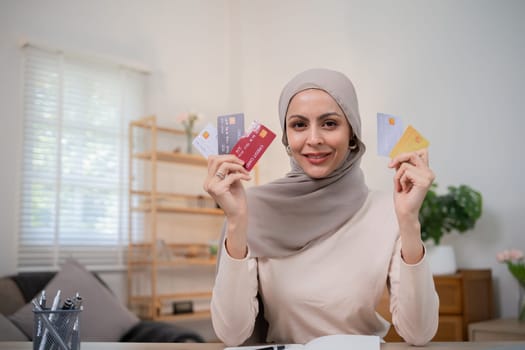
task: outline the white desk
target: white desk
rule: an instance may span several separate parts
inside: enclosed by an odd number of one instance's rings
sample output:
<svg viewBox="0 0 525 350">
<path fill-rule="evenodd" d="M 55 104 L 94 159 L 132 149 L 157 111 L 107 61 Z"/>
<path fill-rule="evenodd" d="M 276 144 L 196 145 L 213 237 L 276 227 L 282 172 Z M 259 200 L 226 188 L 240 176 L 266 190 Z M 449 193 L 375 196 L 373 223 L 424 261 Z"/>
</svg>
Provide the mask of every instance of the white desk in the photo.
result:
<svg viewBox="0 0 525 350">
<path fill-rule="evenodd" d="M 81 345 L 81 350 L 224 350 L 224 345 L 220 343 L 207 343 L 203 344 L 189 343 L 111 343 L 89 342 L 83 342 Z M 488 350 L 508 346 L 510 350 L 525 349 L 525 341 L 519 342 L 440 342 L 430 343 L 424 347 L 414 347 L 410 346 L 405 343 L 391 343 L 381 344 L 381 350 L 406 350 L 410 349 L 417 350 L 424 350 L 428 349 L 437 350 Z M 32 350 L 32 342 L 0 342 L 0 350 Z"/>
</svg>

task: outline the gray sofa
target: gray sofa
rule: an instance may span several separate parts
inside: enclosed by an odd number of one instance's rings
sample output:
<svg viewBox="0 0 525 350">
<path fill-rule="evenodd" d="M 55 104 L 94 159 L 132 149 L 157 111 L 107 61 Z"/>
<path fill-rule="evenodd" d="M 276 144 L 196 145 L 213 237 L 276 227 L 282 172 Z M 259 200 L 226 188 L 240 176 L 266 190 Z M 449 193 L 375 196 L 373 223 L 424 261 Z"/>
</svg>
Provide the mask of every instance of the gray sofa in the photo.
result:
<svg viewBox="0 0 525 350">
<path fill-rule="evenodd" d="M 58 272 L 45 272 L 21 273 L 11 276 L 0 278 L 0 341 L 32 340 L 33 320 L 31 300 L 37 296 L 45 289 L 48 295 L 54 295 L 57 288 L 63 291 L 76 290 L 84 297 L 84 309 L 81 316 L 81 341 L 154 342 L 204 342 L 203 338 L 193 331 L 172 323 L 140 320 L 123 306 L 101 279 L 97 275 L 87 271 L 81 265 L 74 261 L 70 261 Z"/>
</svg>

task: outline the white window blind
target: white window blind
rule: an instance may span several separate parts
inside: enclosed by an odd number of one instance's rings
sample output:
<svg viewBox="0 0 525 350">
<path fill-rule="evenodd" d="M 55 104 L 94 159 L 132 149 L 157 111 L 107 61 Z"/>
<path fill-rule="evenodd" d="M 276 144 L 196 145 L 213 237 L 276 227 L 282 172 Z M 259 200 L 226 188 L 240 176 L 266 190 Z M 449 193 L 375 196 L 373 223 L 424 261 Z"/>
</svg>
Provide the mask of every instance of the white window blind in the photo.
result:
<svg viewBox="0 0 525 350">
<path fill-rule="evenodd" d="M 146 74 L 111 63 L 92 60 L 27 45 L 24 49 L 24 144 L 18 244 L 18 267 L 19 271 L 56 268 L 69 256 L 94 269 L 123 268 L 128 232 L 128 122 L 144 115 L 145 86 Z"/>
</svg>

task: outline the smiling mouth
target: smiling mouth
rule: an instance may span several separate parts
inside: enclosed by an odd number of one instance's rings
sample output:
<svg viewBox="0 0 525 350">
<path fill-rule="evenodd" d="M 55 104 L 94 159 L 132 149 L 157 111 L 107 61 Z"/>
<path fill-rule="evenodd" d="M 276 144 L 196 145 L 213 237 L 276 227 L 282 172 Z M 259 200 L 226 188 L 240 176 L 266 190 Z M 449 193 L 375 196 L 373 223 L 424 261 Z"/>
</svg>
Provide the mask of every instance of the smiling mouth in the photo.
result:
<svg viewBox="0 0 525 350">
<path fill-rule="evenodd" d="M 308 154 L 304 155 L 308 158 L 311 158 L 316 159 L 323 158 L 329 155 L 331 153 L 321 153 L 319 154 Z"/>
<path fill-rule="evenodd" d="M 331 154 L 330 152 L 328 153 L 319 153 L 305 154 L 303 155 L 310 163 L 317 164 L 321 163 L 327 159 Z"/>
</svg>

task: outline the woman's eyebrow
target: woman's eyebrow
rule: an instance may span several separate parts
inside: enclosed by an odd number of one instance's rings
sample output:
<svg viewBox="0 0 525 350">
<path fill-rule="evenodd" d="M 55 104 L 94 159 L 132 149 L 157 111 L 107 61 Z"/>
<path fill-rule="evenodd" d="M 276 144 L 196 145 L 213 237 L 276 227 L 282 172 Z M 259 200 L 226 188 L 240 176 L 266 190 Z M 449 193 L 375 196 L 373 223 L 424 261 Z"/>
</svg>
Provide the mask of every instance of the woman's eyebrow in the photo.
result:
<svg viewBox="0 0 525 350">
<path fill-rule="evenodd" d="M 292 115 L 288 115 L 286 118 L 286 120 L 294 119 L 295 118 L 303 120 L 308 120 L 308 118 L 302 115 L 296 114 Z"/>
<path fill-rule="evenodd" d="M 330 112 L 324 113 L 316 118 L 319 119 L 323 119 L 336 116 L 340 118 L 344 118 L 344 116 L 340 114 L 339 113 L 334 111 L 335 112 Z"/>
<path fill-rule="evenodd" d="M 344 118 L 344 116 L 334 111 L 335 112 L 327 112 L 320 115 L 314 118 L 320 120 L 335 116 L 340 118 Z M 305 116 L 298 114 L 293 114 L 295 115 L 291 115 L 287 116 L 287 119 L 297 118 L 299 119 L 306 120 L 310 119 Z"/>
</svg>

